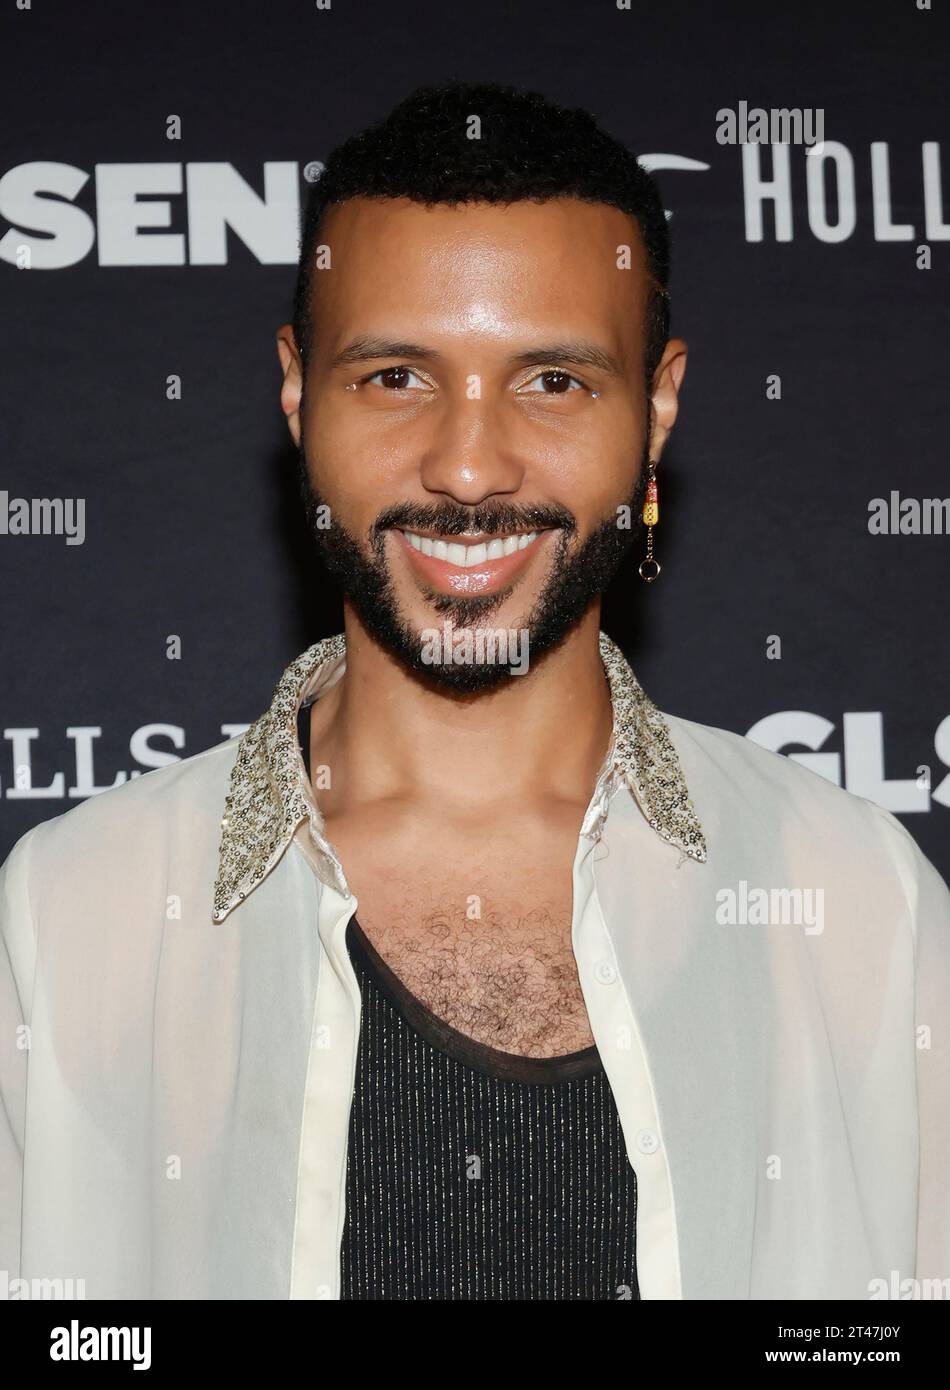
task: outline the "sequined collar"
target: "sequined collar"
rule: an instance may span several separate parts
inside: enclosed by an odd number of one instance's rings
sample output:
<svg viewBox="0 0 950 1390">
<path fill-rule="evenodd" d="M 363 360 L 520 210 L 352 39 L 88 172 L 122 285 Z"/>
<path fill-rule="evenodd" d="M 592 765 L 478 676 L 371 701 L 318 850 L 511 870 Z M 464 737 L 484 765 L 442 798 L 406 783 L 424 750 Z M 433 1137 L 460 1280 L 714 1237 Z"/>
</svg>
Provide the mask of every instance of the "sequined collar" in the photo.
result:
<svg viewBox="0 0 950 1390">
<path fill-rule="evenodd" d="M 278 685 L 270 709 L 250 725 L 240 741 L 222 821 L 217 878 L 214 889 L 213 917 L 218 923 L 258 885 L 280 859 L 302 821 L 308 821 L 315 846 L 318 876 L 345 894 L 347 890 L 340 862 L 325 836 L 319 810 L 304 789 L 304 769 L 296 734 L 296 717 L 303 701 L 338 680 L 345 670 L 345 635 L 339 634 L 314 644 L 287 667 Z M 707 861 L 705 841 L 664 716 L 646 695 L 617 645 L 601 631 L 600 652 L 610 687 L 613 710 L 613 740 L 581 833 L 597 835 L 615 778 L 625 779 L 651 827 L 664 840 L 699 862 Z"/>
</svg>

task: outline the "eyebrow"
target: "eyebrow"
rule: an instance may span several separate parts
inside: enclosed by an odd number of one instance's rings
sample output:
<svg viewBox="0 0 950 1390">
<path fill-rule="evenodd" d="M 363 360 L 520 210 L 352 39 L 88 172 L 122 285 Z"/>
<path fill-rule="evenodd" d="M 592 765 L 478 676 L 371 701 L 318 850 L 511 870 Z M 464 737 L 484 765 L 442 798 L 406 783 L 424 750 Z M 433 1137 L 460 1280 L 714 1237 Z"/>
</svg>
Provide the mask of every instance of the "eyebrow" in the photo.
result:
<svg viewBox="0 0 950 1390">
<path fill-rule="evenodd" d="M 363 336 L 355 339 L 331 360 L 330 369 L 341 366 L 360 362 L 392 357 L 411 360 L 436 359 L 440 357 L 439 353 L 416 344 L 369 336 Z"/>
<path fill-rule="evenodd" d="M 536 345 L 516 354 L 509 359 L 513 364 L 530 365 L 541 362 L 552 361 L 592 367 L 614 376 L 623 376 L 623 371 L 617 359 L 596 344 L 582 340 L 573 340 Z"/>
<path fill-rule="evenodd" d="M 508 360 L 511 365 L 528 365 L 552 361 L 592 367 L 614 376 L 623 376 L 623 371 L 617 359 L 595 344 L 585 340 L 572 340 L 535 345 L 512 355 Z M 330 364 L 331 370 L 344 365 L 381 359 L 396 358 L 403 360 L 438 360 L 443 356 L 438 351 L 414 343 L 369 336 L 362 336 L 355 339 L 333 358 Z"/>
</svg>

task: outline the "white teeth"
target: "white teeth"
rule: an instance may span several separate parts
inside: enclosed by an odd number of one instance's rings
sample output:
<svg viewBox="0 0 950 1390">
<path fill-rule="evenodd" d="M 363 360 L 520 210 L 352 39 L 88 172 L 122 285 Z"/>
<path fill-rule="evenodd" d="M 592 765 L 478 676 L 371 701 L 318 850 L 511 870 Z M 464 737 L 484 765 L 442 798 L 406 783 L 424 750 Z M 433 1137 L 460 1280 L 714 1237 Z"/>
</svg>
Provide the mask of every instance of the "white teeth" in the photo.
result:
<svg viewBox="0 0 950 1390">
<path fill-rule="evenodd" d="M 446 561 L 457 567 L 464 568 L 471 567 L 512 554 L 517 550 L 523 550 L 537 538 L 538 533 L 534 532 L 472 545 L 465 545 L 459 542 L 448 543 L 441 540 L 434 540 L 406 531 L 402 533 L 413 548 L 426 555 Z"/>
</svg>

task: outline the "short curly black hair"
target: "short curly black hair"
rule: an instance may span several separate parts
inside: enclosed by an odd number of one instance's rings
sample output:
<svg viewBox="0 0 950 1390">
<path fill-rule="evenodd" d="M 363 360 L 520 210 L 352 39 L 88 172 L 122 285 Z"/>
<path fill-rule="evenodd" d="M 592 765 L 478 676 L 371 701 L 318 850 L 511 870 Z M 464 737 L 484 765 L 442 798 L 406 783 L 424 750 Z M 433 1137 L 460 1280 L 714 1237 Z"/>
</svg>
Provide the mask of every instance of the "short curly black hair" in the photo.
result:
<svg viewBox="0 0 950 1390">
<path fill-rule="evenodd" d="M 558 106 L 537 93 L 491 83 L 452 82 L 418 87 L 378 122 L 343 142 L 328 155 L 323 172 L 310 186 L 301 219 L 300 251 L 293 311 L 293 329 L 298 348 L 307 361 L 312 341 L 312 264 L 327 207 L 355 197 L 405 197 L 428 205 L 474 201 L 505 204 L 517 201 L 572 197 L 614 207 L 636 218 L 644 242 L 651 288 L 646 310 L 646 380 L 650 382 L 669 334 L 669 279 L 670 236 L 657 184 L 625 146 L 601 129 L 587 110 Z M 472 116 L 480 118 L 479 139 L 467 138 Z"/>
</svg>

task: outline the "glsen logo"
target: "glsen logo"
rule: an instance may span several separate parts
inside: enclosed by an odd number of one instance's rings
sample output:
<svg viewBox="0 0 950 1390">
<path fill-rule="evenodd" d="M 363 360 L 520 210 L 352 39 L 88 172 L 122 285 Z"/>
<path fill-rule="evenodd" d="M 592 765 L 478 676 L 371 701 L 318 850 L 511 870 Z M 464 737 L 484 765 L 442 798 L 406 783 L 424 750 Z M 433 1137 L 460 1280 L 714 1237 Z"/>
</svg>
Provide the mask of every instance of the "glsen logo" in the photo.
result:
<svg viewBox="0 0 950 1390">
<path fill-rule="evenodd" d="M 23 269 L 58 269 L 78 263 L 96 247 L 100 266 L 227 265 L 227 234 L 229 227 L 262 264 L 293 264 L 297 258 L 300 176 L 296 161 L 266 161 L 263 166 L 262 196 L 228 163 L 143 163 L 95 165 L 95 219 L 73 202 L 91 177 L 76 166 L 50 161 L 35 161 L 11 168 L 0 180 L 0 217 L 12 225 L 0 241 L 0 259 Z M 185 231 L 169 230 L 177 200 L 184 199 Z"/>
<path fill-rule="evenodd" d="M 833 783 L 894 813 L 926 812 L 934 801 L 950 808 L 950 774 L 935 784 L 935 771 L 928 762 L 917 764 L 913 777 L 889 778 L 885 777 L 885 750 L 882 713 L 878 712 L 848 712 L 843 717 L 843 753 L 819 751 L 835 731 L 835 724 L 819 715 L 801 710 L 787 710 L 764 717 L 747 730 L 746 737 L 772 751 L 785 754 Z M 932 745 L 940 762 L 950 769 L 950 717 L 950 713 L 938 724 Z M 788 751 L 797 745 L 815 751 L 809 752 Z"/>
</svg>

